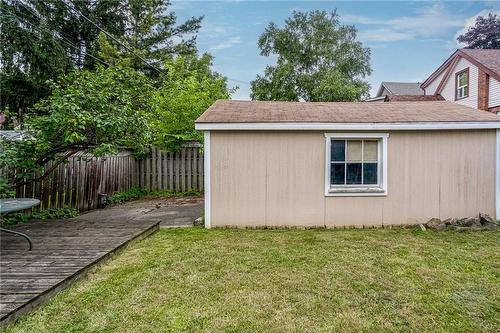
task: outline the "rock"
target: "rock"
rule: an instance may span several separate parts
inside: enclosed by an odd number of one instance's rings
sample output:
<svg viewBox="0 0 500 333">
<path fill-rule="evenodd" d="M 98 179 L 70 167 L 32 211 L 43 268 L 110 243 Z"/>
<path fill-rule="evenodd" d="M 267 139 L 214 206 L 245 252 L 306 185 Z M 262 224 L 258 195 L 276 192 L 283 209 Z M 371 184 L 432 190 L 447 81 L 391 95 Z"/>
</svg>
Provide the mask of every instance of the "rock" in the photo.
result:
<svg viewBox="0 0 500 333">
<path fill-rule="evenodd" d="M 440 219 L 436 218 L 431 218 L 425 225 L 425 226 L 431 229 L 436 229 L 437 226 L 443 223 L 442 222 Z"/>
<path fill-rule="evenodd" d="M 437 225 L 436 225 L 434 229 L 439 231 L 447 229 L 448 225 L 445 223 L 443 222 L 441 223 Z"/>
<path fill-rule="evenodd" d="M 467 231 L 472 229 L 468 227 L 458 226 L 454 226 L 453 229 L 454 230 L 458 232 L 463 232 Z"/>
<path fill-rule="evenodd" d="M 203 217 L 201 217 L 197 218 L 194 222 L 194 226 L 204 226 L 204 221 Z"/>
<path fill-rule="evenodd" d="M 464 218 L 457 221 L 457 224 L 464 227 L 481 227 L 482 225 L 480 221 L 479 217 L 466 217 L 468 218 Z"/>
<path fill-rule="evenodd" d="M 483 224 L 484 229 L 489 230 L 496 230 L 497 228 L 497 224 L 495 223 L 488 223 L 484 225 Z"/>
<path fill-rule="evenodd" d="M 443 223 L 447 226 L 448 226 L 456 224 L 456 220 L 458 219 L 455 218 L 449 218 L 443 221 Z"/>
<path fill-rule="evenodd" d="M 487 214 L 483 213 L 479 213 L 479 215 L 478 219 L 481 225 L 492 224 L 496 224 L 496 221 L 491 217 Z"/>
</svg>

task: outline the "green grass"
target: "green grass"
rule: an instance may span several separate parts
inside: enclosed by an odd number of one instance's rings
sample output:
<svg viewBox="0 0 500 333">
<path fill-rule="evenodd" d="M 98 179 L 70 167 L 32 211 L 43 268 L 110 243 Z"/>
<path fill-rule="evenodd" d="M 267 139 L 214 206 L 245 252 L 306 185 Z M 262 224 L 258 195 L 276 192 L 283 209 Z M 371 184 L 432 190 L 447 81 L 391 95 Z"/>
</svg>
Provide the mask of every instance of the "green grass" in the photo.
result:
<svg viewBox="0 0 500 333">
<path fill-rule="evenodd" d="M 500 325 L 500 232 L 423 232 L 416 229 L 328 230 L 209 230 L 194 228 L 189 229 L 163 230 L 140 242 L 133 244 L 106 264 L 99 267 L 85 279 L 57 295 L 46 305 L 7 328 L 8 332 L 320 332 L 497 332 Z"/>
</svg>

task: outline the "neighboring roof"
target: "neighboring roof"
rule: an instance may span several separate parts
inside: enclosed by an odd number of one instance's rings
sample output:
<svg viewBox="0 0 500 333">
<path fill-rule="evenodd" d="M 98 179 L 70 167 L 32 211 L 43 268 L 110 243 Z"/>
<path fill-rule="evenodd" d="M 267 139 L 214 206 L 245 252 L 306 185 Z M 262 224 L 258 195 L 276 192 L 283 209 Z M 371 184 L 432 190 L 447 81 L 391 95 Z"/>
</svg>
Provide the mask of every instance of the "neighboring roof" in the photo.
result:
<svg viewBox="0 0 500 333">
<path fill-rule="evenodd" d="M 460 122 L 495 122 L 495 126 L 500 126 L 500 117 L 495 114 L 475 109 L 446 101 L 381 103 L 347 102 L 337 103 L 307 102 L 244 101 L 226 100 L 218 100 L 211 106 L 196 120 L 196 124 L 206 124 L 217 123 L 221 124 L 242 123 L 332 123 L 336 124 L 349 123 L 389 123 Z"/>
<path fill-rule="evenodd" d="M 0 139 L 13 140 L 21 140 L 28 137 L 27 133 L 25 131 L 21 130 L 0 130 Z"/>
<path fill-rule="evenodd" d="M 384 102 L 384 101 L 386 97 L 387 96 L 379 96 L 381 97 L 377 97 L 369 98 L 365 100 L 362 101 L 364 102 Z"/>
<path fill-rule="evenodd" d="M 458 58 L 462 57 L 469 61 L 498 81 L 500 81 L 500 49 L 458 49 L 437 69 L 421 84 L 422 89 L 426 87 L 432 82 L 445 70 L 450 66 L 456 64 Z M 443 80 L 447 79 L 446 76 Z"/>
<path fill-rule="evenodd" d="M 386 95 L 384 101 L 387 102 L 402 102 L 421 101 L 444 101 L 445 99 L 440 95 Z"/>
<path fill-rule="evenodd" d="M 381 97 L 383 92 L 384 88 L 391 94 L 400 95 L 423 95 L 424 93 L 420 86 L 420 82 L 391 82 L 383 81 L 380 86 L 378 91 L 376 97 Z"/>
<path fill-rule="evenodd" d="M 462 49 L 461 52 L 469 56 L 490 70 L 500 76 L 500 49 Z"/>
</svg>

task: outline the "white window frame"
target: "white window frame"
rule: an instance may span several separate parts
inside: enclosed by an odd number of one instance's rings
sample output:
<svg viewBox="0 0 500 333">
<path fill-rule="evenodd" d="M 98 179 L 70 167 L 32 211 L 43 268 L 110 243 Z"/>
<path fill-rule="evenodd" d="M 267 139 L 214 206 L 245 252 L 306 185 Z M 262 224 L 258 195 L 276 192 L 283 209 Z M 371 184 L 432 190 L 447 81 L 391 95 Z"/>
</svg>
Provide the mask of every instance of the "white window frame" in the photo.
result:
<svg viewBox="0 0 500 333">
<path fill-rule="evenodd" d="M 468 92 L 466 96 L 465 93 L 465 88 L 469 89 L 469 81 L 470 79 L 469 72 L 468 68 L 461 71 L 456 74 L 456 90 L 457 88 L 456 95 L 456 100 L 464 99 L 465 98 L 469 97 L 469 91 Z M 461 75 L 464 75 L 467 74 L 467 83 L 463 85 L 460 85 L 460 79 Z M 460 93 L 462 93 L 462 96 L 460 96 Z"/>
<path fill-rule="evenodd" d="M 388 133 L 325 133 L 325 196 L 387 196 L 387 143 L 389 135 Z M 332 186 L 330 182 L 331 172 L 331 140 L 348 140 L 353 139 L 365 140 L 375 139 L 379 141 L 378 148 L 378 185 L 346 185 Z"/>
</svg>

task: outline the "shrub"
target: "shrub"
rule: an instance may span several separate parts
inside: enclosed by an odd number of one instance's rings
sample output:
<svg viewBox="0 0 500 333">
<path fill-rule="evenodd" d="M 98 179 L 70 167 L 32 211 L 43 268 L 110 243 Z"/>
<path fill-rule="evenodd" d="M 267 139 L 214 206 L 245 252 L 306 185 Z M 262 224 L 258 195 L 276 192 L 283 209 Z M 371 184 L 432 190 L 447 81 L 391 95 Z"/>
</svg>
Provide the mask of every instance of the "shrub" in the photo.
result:
<svg viewBox="0 0 500 333">
<path fill-rule="evenodd" d="M 16 213 L 8 214 L 2 218 L 2 224 L 6 226 L 15 224 L 22 223 L 33 220 L 41 220 L 52 219 L 69 218 L 74 217 L 78 215 L 78 211 L 73 208 L 60 208 L 56 209 L 51 209 L 34 212 L 30 215 L 20 213 Z"/>
</svg>

